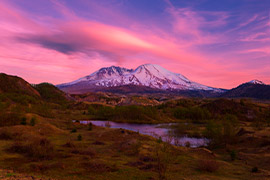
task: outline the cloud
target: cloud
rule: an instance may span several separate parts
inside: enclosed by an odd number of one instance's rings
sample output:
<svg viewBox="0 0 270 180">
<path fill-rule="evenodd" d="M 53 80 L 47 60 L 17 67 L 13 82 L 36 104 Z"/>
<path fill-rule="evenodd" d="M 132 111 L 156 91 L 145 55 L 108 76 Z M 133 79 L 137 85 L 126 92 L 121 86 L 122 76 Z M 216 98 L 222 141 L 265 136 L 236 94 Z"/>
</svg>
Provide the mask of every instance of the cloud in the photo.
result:
<svg viewBox="0 0 270 180">
<path fill-rule="evenodd" d="M 63 22 L 59 23 L 58 21 L 57 31 L 50 31 L 50 29 L 46 30 L 50 33 L 41 34 L 22 34 L 17 37 L 17 40 L 24 43 L 31 43 L 40 45 L 46 48 L 52 49 L 64 53 L 69 54 L 73 53 L 82 52 L 87 54 L 91 56 L 92 52 L 97 52 L 106 56 L 107 55 L 114 54 L 119 57 L 128 54 L 132 54 L 147 51 L 156 47 L 152 44 L 143 40 L 124 29 L 102 24 L 101 23 L 86 21 L 88 22 L 80 21 L 75 22 Z"/>
<path fill-rule="evenodd" d="M 175 7 L 168 1 L 163 14 L 169 20 L 165 22 L 146 21 L 137 21 L 127 15 L 115 12 L 113 8 L 102 7 L 94 2 L 84 1 L 85 5 L 92 5 L 88 8 L 94 8 L 100 19 L 111 19 L 110 23 L 76 14 L 79 10 L 68 8 L 67 3 L 61 1 L 51 0 L 53 9 L 61 16 L 36 16 L 8 3 L 0 2 L 0 60 L 1 70 L 7 72 L 18 72 L 28 78 L 31 82 L 48 81 L 55 83 L 60 83 L 72 80 L 91 73 L 101 67 L 113 65 L 125 66 L 132 68 L 144 63 L 157 63 L 172 71 L 181 73 L 193 80 L 205 84 L 218 87 L 230 87 L 256 76 L 256 71 L 244 67 L 253 67 L 256 61 L 246 61 L 247 56 L 252 53 L 254 57 L 264 57 L 261 61 L 265 62 L 269 53 L 267 46 L 269 39 L 269 34 L 265 27 L 268 21 L 259 14 L 243 21 L 234 27 L 229 27 L 231 19 L 231 13 L 222 11 L 200 11 L 187 7 Z M 231 83 L 231 79 L 237 77 L 237 81 Z M 249 27 L 255 23 L 256 27 Z M 231 33 L 228 29 L 235 29 Z"/>
<path fill-rule="evenodd" d="M 166 10 L 172 17 L 172 21 L 171 23 L 175 34 L 185 43 L 190 45 L 205 44 L 209 44 L 217 42 L 221 42 L 223 38 L 220 34 L 212 32 L 213 33 L 209 33 L 209 30 L 212 30 L 227 25 L 227 19 L 230 15 L 226 12 L 208 11 L 193 11 L 190 7 L 186 7 L 182 8 L 176 7 L 168 0 L 166 1 L 168 5 Z"/>
</svg>

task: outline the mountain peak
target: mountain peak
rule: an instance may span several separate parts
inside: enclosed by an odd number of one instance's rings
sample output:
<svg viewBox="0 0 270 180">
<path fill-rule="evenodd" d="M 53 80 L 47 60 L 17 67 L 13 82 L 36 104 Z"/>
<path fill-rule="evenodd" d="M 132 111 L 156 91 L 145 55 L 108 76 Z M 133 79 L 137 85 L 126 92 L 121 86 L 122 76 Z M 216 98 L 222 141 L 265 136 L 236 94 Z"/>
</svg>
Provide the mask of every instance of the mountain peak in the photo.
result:
<svg viewBox="0 0 270 180">
<path fill-rule="evenodd" d="M 162 67 L 156 64 L 144 64 L 139 66 L 140 67 L 153 67 L 162 68 Z"/>
<path fill-rule="evenodd" d="M 210 87 L 191 81 L 184 76 L 180 74 L 172 72 L 156 64 L 145 64 L 138 66 L 135 70 L 131 69 L 121 68 L 123 67 L 114 66 L 102 68 L 95 72 L 89 75 L 72 82 L 60 85 L 57 87 L 70 87 L 79 89 L 92 88 L 99 88 L 103 87 L 106 88 L 122 86 L 129 85 L 142 86 L 156 89 L 167 90 L 205 90 L 216 91 L 218 92 L 223 90 Z"/>
<path fill-rule="evenodd" d="M 127 71 L 131 71 L 134 69 L 129 69 L 117 66 L 111 66 L 109 67 L 104 67 L 98 70 L 98 71 L 107 70 L 114 70 L 118 71 L 122 70 Z"/>
<path fill-rule="evenodd" d="M 112 76 L 116 76 L 114 75 L 118 76 L 120 75 L 120 76 L 126 73 L 129 73 L 133 71 L 133 69 L 121 68 L 123 67 L 115 66 L 109 66 L 111 67 L 106 67 L 102 68 L 90 75 L 90 76 L 95 75 L 102 76 L 103 78 L 107 78 Z"/>
<path fill-rule="evenodd" d="M 264 85 L 266 84 L 261 81 L 255 79 L 253 80 L 252 80 L 246 83 L 253 84 L 259 84 Z"/>
</svg>

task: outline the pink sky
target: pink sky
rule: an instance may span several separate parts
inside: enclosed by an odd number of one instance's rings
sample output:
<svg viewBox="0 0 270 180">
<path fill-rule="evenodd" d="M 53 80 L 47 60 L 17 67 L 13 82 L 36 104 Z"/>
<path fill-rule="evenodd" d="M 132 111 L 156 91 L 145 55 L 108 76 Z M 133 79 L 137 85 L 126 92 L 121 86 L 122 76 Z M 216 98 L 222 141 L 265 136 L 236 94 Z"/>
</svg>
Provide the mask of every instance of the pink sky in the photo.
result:
<svg viewBox="0 0 270 180">
<path fill-rule="evenodd" d="M 72 81 L 89 74 L 103 67 L 115 65 L 130 68 L 135 68 L 139 65 L 149 63 L 158 64 L 171 71 L 182 74 L 193 81 L 210 86 L 224 88 L 232 88 L 244 82 L 254 79 L 258 79 L 270 85 L 270 22 L 269 15 L 258 7 L 257 11 L 235 15 L 234 11 L 225 10 L 202 10 L 193 5 L 177 5 L 168 0 L 164 1 L 158 7 L 152 7 L 154 11 L 138 10 L 138 14 L 144 18 L 126 12 L 125 8 L 135 9 L 139 6 L 146 6 L 142 1 L 141 4 L 131 5 L 124 1 L 115 2 L 105 6 L 96 2 L 79 0 L 75 2 L 51 0 L 42 5 L 26 0 L 23 6 L 18 0 L 0 1 L 0 71 L 5 73 L 19 76 L 32 83 L 48 82 L 58 84 Z"/>
</svg>

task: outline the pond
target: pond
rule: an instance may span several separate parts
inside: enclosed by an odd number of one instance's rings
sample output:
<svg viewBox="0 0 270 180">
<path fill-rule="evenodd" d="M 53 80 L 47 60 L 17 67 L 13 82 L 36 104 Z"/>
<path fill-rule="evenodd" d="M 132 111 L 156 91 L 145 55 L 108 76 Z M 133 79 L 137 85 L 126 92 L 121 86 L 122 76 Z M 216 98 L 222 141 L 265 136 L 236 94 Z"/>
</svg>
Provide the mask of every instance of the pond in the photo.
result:
<svg viewBox="0 0 270 180">
<path fill-rule="evenodd" d="M 81 124 L 87 124 L 92 123 L 93 125 L 105 127 L 116 128 L 120 128 L 133 131 L 138 132 L 145 135 L 149 135 L 154 137 L 156 138 L 161 137 L 163 141 L 168 141 L 169 138 L 170 143 L 176 145 L 181 146 L 185 146 L 189 143 L 189 146 L 194 148 L 208 145 L 209 141 L 207 138 L 197 138 L 185 136 L 180 137 L 176 137 L 170 138 L 172 137 L 170 132 L 172 131 L 171 126 L 177 124 L 175 123 L 154 124 L 144 124 L 124 123 L 120 123 L 109 121 L 95 121 L 83 120 L 85 121 L 80 121 Z M 75 121 L 76 120 L 72 121 L 75 122 Z"/>
</svg>

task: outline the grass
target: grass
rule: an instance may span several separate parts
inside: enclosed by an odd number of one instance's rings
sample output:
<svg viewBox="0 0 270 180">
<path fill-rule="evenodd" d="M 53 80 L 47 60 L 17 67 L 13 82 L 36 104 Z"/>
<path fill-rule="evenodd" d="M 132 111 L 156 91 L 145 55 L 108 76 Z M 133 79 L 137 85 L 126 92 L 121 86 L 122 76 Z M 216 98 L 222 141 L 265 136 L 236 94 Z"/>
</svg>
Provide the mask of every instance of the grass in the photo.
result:
<svg viewBox="0 0 270 180">
<path fill-rule="evenodd" d="M 22 97 L 23 103 L 19 104 L 15 103 L 22 98 L 11 99 L 1 103 L 1 122 L 3 127 L 0 127 L 0 168 L 11 169 L 21 173 L 38 175 L 59 179 L 140 179 L 223 179 L 251 179 L 262 178 L 270 171 L 269 160 L 270 155 L 267 151 L 269 147 L 269 132 L 270 128 L 265 126 L 266 122 L 263 118 L 259 119 L 261 127 L 257 128 L 254 124 L 259 120 L 254 116 L 263 117 L 267 111 L 267 105 L 245 101 L 244 105 L 239 100 L 209 99 L 205 100 L 199 99 L 183 99 L 171 101 L 157 106 L 104 106 L 100 104 L 91 104 L 80 102 L 64 102 L 62 98 L 54 103 L 50 92 L 55 90 L 49 85 L 44 83 L 45 88 L 38 91 L 45 100 L 32 103 Z M 177 147 L 158 141 L 154 138 L 129 131 L 109 128 L 109 124 L 105 127 L 99 127 L 72 123 L 72 120 L 94 119 L 96 118 L 107 119 L 121 122 L 150 123 L 175 122 L 188 123 L 183 126 L 175 126 L 175 132 L 179 135 L 187 134 L 193 137 L 199 137 L 204 135 L 205 130 L 208 130 L 209 137 L 235 137 L 237 132 L 234 127 L 238 126 L 250 132 L 237 137 L 237 144 L 226 140 L 226 144 L 221 148 L 213 149 L 213 152 L 203 148 L 194 149 L 183 147 Z M 259 172 L 251 173 L 252 167 L 258 167 Z M 231 152 L 237 152 L 236 158 Z M 23 118 L 26 123 L 20 124 Z M 136 101 L 142 100 L 136 97 Z"/>
<path fill-rule="evenodd" d="M 11 177 L 16 175 L 16 173 L 8 173 L 7 172 L 6 177 Z"/>
<path fill-rule="evenodd" d="M 42 136 L 40 132 L 50 131 L 40 126 L 20 126 L 6 127 L 6 131 L 12 132 L 24 128 L 28 128 L 19 135 L 14 136 L 11 132 L 11 138 L 1 140 L 0 147 L 1 152 L 0 163 L 0 168 L 8 168 L 13 167 L 16 171 L 28 174 L 43 175 L 54 178 L 63 179 L 105 179 L 109 177 L 109 179 L 147 179 L 151 178 L 158 179 L 156 152 L 156 139 L 126 130 L 123 134 L 120 130 L 93 126 L 92 131 L 88 131 L 88 126 L 77 124 L 74 125 L 78 132 L 70 133 L 68 129 L 57 132 L 47 133 L 46 137 L 50 143 L 45 143 L 45 147 L 52 145 L 54 150 L 49 158 L 44 158 L 44 156 L 39 154 L 29 156 L 28 152 L 20 151 L 6 151 L 6 149 L 14 148 L 14 143 L 15 139 L 26 146 L 18 146 L 21 151 L 30 144 L 30 148 L 29 152 L 34 152 L 36 148 L 40 151 L 39 147 L 34 147 L 31 145 L 39 146 L 44 148 L 40 143 L 41 137 L 37 140 L 33 137 Z M 221 160 L 219 156 L 214 157 L 207 151 L 198 149 L 198 151 L 182 147 L 176 147 L 169 145 L 170 149 L 169 156 L 174 155 L 168 164 L 166 175 L 166 179 L 179 179 L 188 177 L 191 179 L 198 177 L 212 179 L 240 179 L 249 178 L 249 172 L 251 173 L 252 167 L 244 164 L 237 160 L 233 162 Z M 202 162 L 207 157 L 211 157 L 214 161 L 219 163 L 220 168 L 217 170 L 211 170 L 212 160 L 210 166 L 207 170 L 198 170 L 198 162 Z M 83 137 L 81 141 L 76 140 L 79 134 Z M 235 171 L 242 174 L 234 174 Z"/>
</svg>

